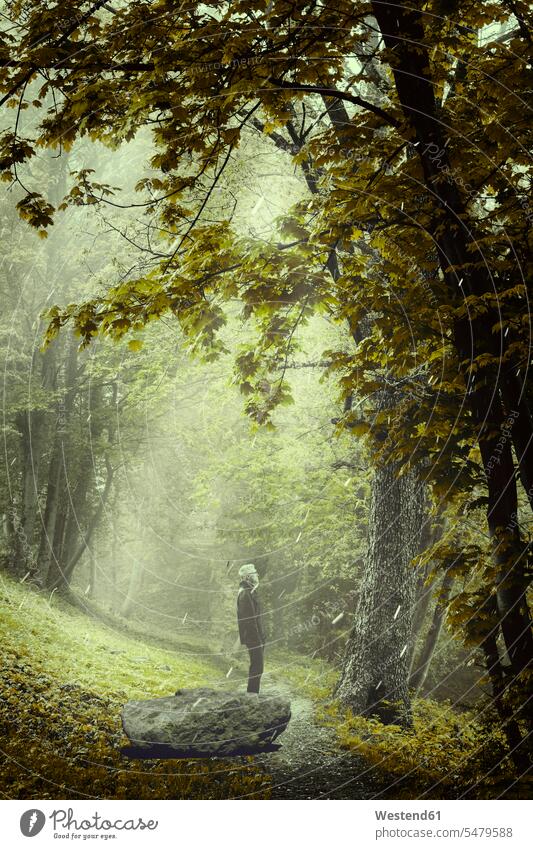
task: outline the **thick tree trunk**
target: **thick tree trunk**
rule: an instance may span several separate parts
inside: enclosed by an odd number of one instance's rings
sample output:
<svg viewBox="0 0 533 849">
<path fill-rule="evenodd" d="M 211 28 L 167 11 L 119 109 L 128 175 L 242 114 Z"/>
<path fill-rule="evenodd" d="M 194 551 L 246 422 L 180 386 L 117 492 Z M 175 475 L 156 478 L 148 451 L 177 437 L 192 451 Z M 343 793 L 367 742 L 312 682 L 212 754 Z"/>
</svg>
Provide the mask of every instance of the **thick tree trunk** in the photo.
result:
<svg viewBox="0 0 533 849">
<path fill-rule="evenodd" d="M 411 724 L 411 711 L 408 687 L 409 669 L 409 645 L 411 637 L 416 574 L 412 561 L 418 550 L 424 500 L 421 487 L 413 471 L 398 477 L 398 466 L 391 464 L 377 466 L 372 484 L 369 523 L 369 541 L 353 628 L 347 643 L 343 669 L 336 691 L 337 696 L 358 714 L 376 714 L 384 723 Z M 386 391 L 381 391 L 377 404 L 379 410 L 392 409 L 395 399 Z"/>
<path fill-rule="evenodd" d="M 412 641 L 412 623 L 416 576 L 411 561 L 419 549 L 420 532 L 424 522 L 425 489 L 411 472 L 398 478 L 398 467 L 390 465 L 377 469 L 372 485 L 369 546 L 354 625 L 346 647 L 343 671 L 337 689 L 337 695 L 357 712 L 377 712 L 384 722 L 411 723 L 408 681 Z M 345 107 L 340 101 L 323 98 L 332 124 L 341 143 L 346 128 L 350 123 Z M 357 345 L 370 333 L 371 319 L 365 315 L 356 326 L 350 325 L 350 331 Z M 326 264 L 333 279 L 337 281 L 340 271 L 336 249 L 332 247 Z M 317 186 L 312 163 L 307 163 L 304 174 L 310 193 L 316 194 Z M 393 409 L 393 399 L 383 390 L 377 407 Z M 294 144 L 301 147 L 302 143 L 290 121 L 287 128 Z M 383 619 L 393 625 L 383 627 Z"/>
</svg>

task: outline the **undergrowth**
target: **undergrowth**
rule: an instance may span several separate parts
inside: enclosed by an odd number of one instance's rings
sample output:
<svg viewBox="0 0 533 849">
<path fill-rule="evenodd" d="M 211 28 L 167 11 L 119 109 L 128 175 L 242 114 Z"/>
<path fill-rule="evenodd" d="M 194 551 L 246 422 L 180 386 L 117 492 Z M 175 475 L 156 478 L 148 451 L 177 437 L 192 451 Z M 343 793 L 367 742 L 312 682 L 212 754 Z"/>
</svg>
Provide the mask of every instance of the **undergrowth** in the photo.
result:
<svg viewBox="0 0 533 849">
<path fill-rule="evenodd" d="M 336 703 L 329 704 L 321 710 L 321 721 L 335 729 L 342 748 L 362 757 L 368 766 L 373 777 L 379 777 L 382 788 L 380 795 L 387 798 L 496 798 L 501 795 L 507 798 L 531 798 L 531 779 L 524 776 L 517 781 L 515 768 L 510 758 L 504 734 L 490 709 L 476 715 L 471 711 L 456 713 L 448 702 L 437 702 L 425 699 L 415 699 L 413 703 L 413 727 L 407 730 L 395 725 L 384 725 L 378 719 L 356 716 Z"/>
</svg>

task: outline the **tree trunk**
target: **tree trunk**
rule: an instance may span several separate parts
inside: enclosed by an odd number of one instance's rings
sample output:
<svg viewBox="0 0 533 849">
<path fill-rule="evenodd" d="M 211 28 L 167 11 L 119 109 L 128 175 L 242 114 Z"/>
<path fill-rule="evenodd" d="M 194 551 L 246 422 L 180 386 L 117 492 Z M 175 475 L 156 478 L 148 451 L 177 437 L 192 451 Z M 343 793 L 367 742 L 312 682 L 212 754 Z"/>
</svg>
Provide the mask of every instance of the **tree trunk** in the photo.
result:
<svg viewBox="0 0 533 849">
<path fill-rule="evenodd" d="M 358 714 L 376 714 L 385 723 L 411 724 L 411 709 L 408 689 L 409 667 L 408 647 L 411 637 L 416 574 L 411 560 L 417 554 L 422 510 L 422 489 L 413 471 L 398 477 L 398 466 L 391 464 L 377 466 L 372 484 L 369 523 L 369 543 L 362 577 L 359 600 L 352 630 L 347 643 L 343 668 L 336 692 L 337 696 Z M 393 408 L 395 397 L 387 390 L 380 392 L 377 405 L 379 410 Z"/>
<path fill-rule="evenodd" d="M 61 574 L 65 526 L 69 509 L 69 495 L 68 464 L 70 456 L 70 440 L 69 427 L 76 390 L 77 362 L 77 341 L 73 335 L 67 347 L 65 366 L 65 385 L 62 400 L 58 403 L 57 420 L 53 451 L 49 469 L 47 495 L 39 553 L 38 568 L 40 579 L 50 588 L 57 587 L 57 576 Z"/>
<path fill-rule="evenodd" d="M 34 348 L 32 355 L 31 373 L 37 371 L 39 360 L 41 361 L 40 387 L 35 392 L 36 402 L 19 411 L 15 418 L 16 427 L 20 435 L 20 452 L 22 473 L 20 494 L 12 505 L 11 510 L 14 531 L 8 558 L 10 571 L 16 576 L 20 577 L 28 572 L 34 576 L 37 571 L 37 564 L 34 549 L 35 526 L 38 513 L 39 479 L 39 472 L 46 441 L 46 414 L 41 393 L 46 397 L 54 388 L 54 370 L 55 350 L 52 346 L 42 357 Z"/>
<path fill-rule="evenodd" d="M 65 579 L 69 584 L 73 567 L 70 566 L 78 547 L 80 538 L 84 539 L 85 534 L 84 529 L 87 518 L 87 497 L 89 488 L 93 478 L 93 460 L 90 445 L 83 450 L 77 473 L 77 479 L 70 493 L 70 502 L 64 537 L 64 542 L 62 554 L 62 561 L 64 565 Z"/>
<path fill-rule="evenodd" d="M 56 575 L 55 582 L 50 584 L 50 588 L 69 587 L 72 575 L 74 569 L 90 542 L 93 534 L 99 524 L 110 493 L 114 475 L 114 471 L 108 458 L 106 457 L 107 478 L 98 506 L 95 511 L 84 532 L 80 530 L 80 538 L 76 548 L 68 550 L 69 555 L 69 559 L 63 558 L 63 567 L 58 575 Z"/>
<path fill-rule="evenodd" d="M 35 346 L 32 352 L 32 372 L 41 369 L 39 393 L 36 406 L 30 407 L 22 414 L 19 427 L 22 437 L 23 479 L 23 489 L 21 529 L 27 559 L 23 566 L 28 568 L 38 583 L 42 583 L 43 573 L 40 564 L 44 554 L 43 539 L 52 541 L 57 514 L 58 476 L 58 458 L 53 456 L 48 469 L 48 485 L 52 480 L 52 490 L 50 502 L 44 516 L 40 516 L 43 527 L 36 557 L 33 550 L 39 507 L 38 503 L 41 485 L 43 458 L 47 442 L 52 438 L 48 432 L 48 427 L 53 432 L 53 424 L 49 422 L 49 413 L 45 407 L 50 395 L 57 387 L 57 364 L 58 342 L 54 341 L 42 354 Z M 53 203 L 59 203 L 66 191 L 66 179 L 68 171 L 68 155 L 49 161 L 50 175 L 49 193 Z M 53 233 L 46 243 L 46 262 L 45 273 L 46 279 L 52 279 L 57 272 L 58 238 Z M 42 321 L 39 332 L 41 336 L 45 325 Z M 64 267 L 62 273 L 65 277 L 66 271 Z"/>
<path fill-rule="evenodd" d="M 498 649 L 496 637 L 496 626 L 490 631 L 482 643 L 482 647 L 485 657 L 485 661 L 491 684 L 494 703 L 507 740 L 511 758 L 520 775 L 524 775 L 528 773 L 531 765 L 531 761 L 527 745 L 527 740 L 523 738 L 517 721 L 513 716 L 513 712 L 505 700 L 506 680 Z"/>
<path fill-rule="evenodd" d="M 412 638 L 414 646 L 416 639 L 424 625 L 426 615 L 431 599 L 434 587 L 432 582 L 428 587 L 427 583 L 432 564 L 428 563 L 422 573 L 418 578 L 415 593 L 415 602 L 414 609 Z"/>
<path fill-rule="evenodd" d="M 41 586 L 45 586 L 52 555 L 52 545 L 58 507 L 61 470 L 61 458 L 59 441 L 56 433 L 48 472 L 48 480 L 45 507 L 42 517 L 42 524 L 40 542 L 37 559 L 36 579 Z"/>
<path fill-rule="evenodd" d="M 410 724 L 411 718 L 408 684 L 415 578 L 415 571 L 410 561 L 419 549 L 418 542 L 421 530 L 425 489 L 411 472 L 398 479 L 398 467 L 391 465 L 378 468 L 372 483 L 369 545 L 354 625 L 346 647 L 342 674 L 337 689 L 338 696 L 360 714 L 369 710 L 378 713 L 383 721 Z M 349 120 L 345 107 L 340 101 L 323 98 L 333 127 L 341 141 Z M 357 345 L 370 333 L 371 319 L 365 315 L 356 326 L 350 324 L 350 331 Z M 333 246 L 328 257 L 327 267 L 334 281 L 339 278 L 340 271 L 336 250 Z M 307 163 L 304 174 L 310 193 L 316 194 L 317 186 L 311 163 Z M 393 409 L 395 392 L 387 399 L 387 392 L 383 390 L 378 407 Z M 290 121 L 287 128 L 294 144 L 301 148 L 303 143 Z M 383 631 L 382 620 L 393 623 Z"/>
</svg>

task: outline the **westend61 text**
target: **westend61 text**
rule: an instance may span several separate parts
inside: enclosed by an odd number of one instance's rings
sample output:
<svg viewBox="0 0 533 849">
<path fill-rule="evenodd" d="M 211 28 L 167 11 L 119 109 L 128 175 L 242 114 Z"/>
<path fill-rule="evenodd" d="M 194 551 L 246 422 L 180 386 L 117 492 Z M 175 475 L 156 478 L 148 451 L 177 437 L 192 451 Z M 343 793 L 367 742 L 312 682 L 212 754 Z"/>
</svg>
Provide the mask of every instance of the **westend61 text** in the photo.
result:
<svg viewBox="0 0 533 849">
<path fill-rule="evenodd" d="M 420 812 L 398 811 L 391 812 L 382 810 L 376 810 L 375 815 L 378 820 L 408 820 L 419 821 L 436 820 L 440 821 L 440 810 L 435 811 L 431 810 L 430 811 L 426 810 Z"/>
</svg>

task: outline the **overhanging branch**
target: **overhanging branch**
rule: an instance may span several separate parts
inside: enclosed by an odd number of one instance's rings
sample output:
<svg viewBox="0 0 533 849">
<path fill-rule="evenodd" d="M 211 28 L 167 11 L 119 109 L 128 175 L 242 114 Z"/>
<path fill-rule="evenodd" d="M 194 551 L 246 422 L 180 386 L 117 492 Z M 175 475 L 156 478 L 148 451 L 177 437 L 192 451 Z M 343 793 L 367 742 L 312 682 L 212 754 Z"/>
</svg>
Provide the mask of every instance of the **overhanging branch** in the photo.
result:
<svg viewBox="0 0 533 849">
<path fill-rule="evenodd" d="M 320 94 L 324 97 L 328 97 L 352 103 L 370 111 L 380 117 L 387 123 L 396 128 L 400 126 L 400 122 L 387 112 L 379 107 L 360 97 L 347 92 L 340 91 L 336 89 L 317 85 L 313 85 L 293 82 L 289 82 L 275 78 L 270 78 L 270 82 L 277 87 L 288 90 Z"/>
</svg>

